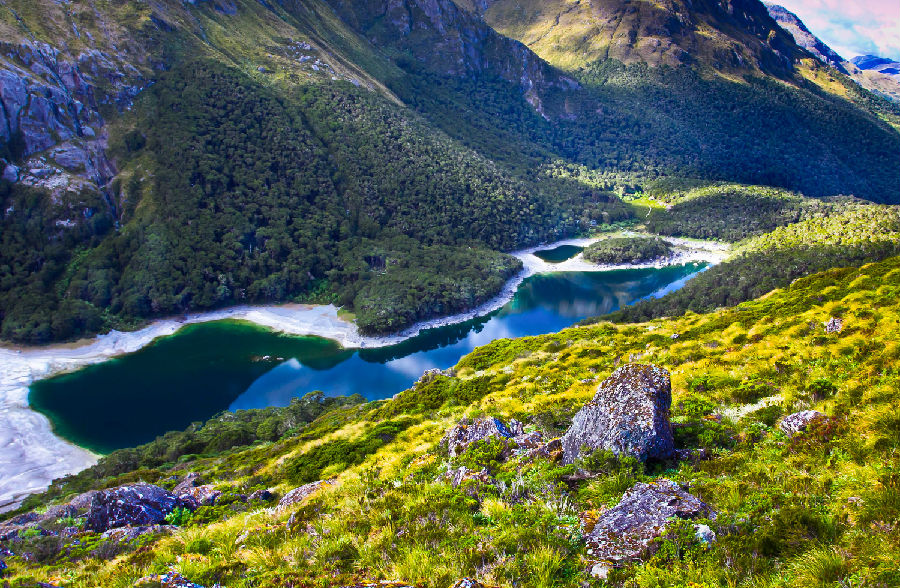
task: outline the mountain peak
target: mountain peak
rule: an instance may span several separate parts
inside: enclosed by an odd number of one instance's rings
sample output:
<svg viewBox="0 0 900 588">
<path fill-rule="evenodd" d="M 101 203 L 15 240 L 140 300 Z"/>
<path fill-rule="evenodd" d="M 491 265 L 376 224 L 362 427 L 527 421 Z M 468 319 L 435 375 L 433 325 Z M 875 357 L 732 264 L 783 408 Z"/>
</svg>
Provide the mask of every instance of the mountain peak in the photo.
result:
<svg viewBox="0 0 900 588">
<path fill-rule="evenodd" d="M 784 7 L 776 4 L 764 3 L 769 13 L 781 27 L 793 36 L 795 42 L 823 62 L 836 68 L 841 71 L 847 73 L 842 63 L 846 60 L 811 32 L 797 15 Z"/>
</svg>

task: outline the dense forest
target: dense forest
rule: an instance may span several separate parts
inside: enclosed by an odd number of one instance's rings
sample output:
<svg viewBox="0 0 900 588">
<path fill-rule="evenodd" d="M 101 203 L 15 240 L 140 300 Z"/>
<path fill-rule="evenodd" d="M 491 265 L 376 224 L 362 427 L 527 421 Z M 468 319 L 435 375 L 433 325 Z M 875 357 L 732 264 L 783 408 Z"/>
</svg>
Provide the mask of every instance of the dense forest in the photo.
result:
<svg viewBox="0 0 900 588">
<path fill-rule="evenodd" d="M 636 264 L 655 260 L 669 255 L 672 249 L 669 243 L 660 238 L 634 237 L 610 237 L 596 242 L 587 247 L 583 254 L 585 259 L 591 262 L 599 264 Z"/>
<path fill-rule="evenodd" d="M 741 243 L 735 256 L 693 278 L 680 289 L 661 298 L 644 300 L 608 315 L 602 319 L 629 323 L 664 316 L 678 316 L 686 311 L 705 312 L 721 307 L 732 306 L 759 297 L 777 288 L 786 287 L 797 278 L 835 267 L 852 267 L 900 254 L 900 212 L 894 207 L 849 201 L 828 206 L 818 214 L 800 222 L 784 226 Z M 723 226 L 723 234 L 734 234 L 736 228 Z M 588 319 L 586 323 L 595 322 L 599 319 Z"/>
</svg>

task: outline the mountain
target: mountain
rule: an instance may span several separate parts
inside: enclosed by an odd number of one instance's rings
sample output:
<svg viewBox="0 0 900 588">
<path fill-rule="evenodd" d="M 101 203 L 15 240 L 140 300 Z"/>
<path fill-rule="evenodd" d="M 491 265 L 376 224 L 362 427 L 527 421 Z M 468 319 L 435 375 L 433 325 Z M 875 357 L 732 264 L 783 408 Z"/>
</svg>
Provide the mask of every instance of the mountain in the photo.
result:
<svg viewBox="0 0 900 588">
<path fill-rule="evenodd" d="M 632 208 L 618 198 L 662 177 L 777 185 L 812 197 L 845 194 L 882 202 L 899 201 L 900 112 L 874 96 L 827 78 L 755 0 L 657 3 L 600 1 L 567 6 L 551 2 L 517 7 L 504 1 L 468 5 L 447 0 L 358 1 L 282 0 L 124 1 L 99 4 L 85 0 L 9 0 L 0 5 L 3 50 L 0 55 L 0 199 L 0 339 L 38 344 L 139 324 L 149 318 L 235 304 L 286 301 L 333 302 L 353 311 L 361 329 L 370 332 L 396 331 L 422 319 L 471 307 L 495 293 L 517 265 L 506 251 L 634 217 Z"/>
<path fill-rule="evenodd" d="M 873 56 L 857 56 L 848 61 L 844 59 L 808 30 L 799 17 L 782 6 L 767 3 L 766 5 L 771 16 L 777 21 L 779 25 L 791 34 L 796 42 L 822 62 L 833 67 L 842 73 L 847 75 L 862 87 L 896 101 L 900 101 L 900 74 L 900 65 L 890 60 Z"/>
<path fill-rule="evenodd" d="M 886 75 L 895 76 L 900 75 L 900 63 L 893 60 L 872 55 L 862 55 L 851 59 L 854 65 L 863 70 L 873 70 Z"/>
<path fill-rule="evenodd" d="M 783 7 L 775 4 L 766 3 L 767 11 L 783 29 L 790 33 L 797 44 L 811 53 L 822 62 L 828 64 L 845 73 L 844 64 L 845 60 L 811 32 L 797 15 Z"/>
</svg>

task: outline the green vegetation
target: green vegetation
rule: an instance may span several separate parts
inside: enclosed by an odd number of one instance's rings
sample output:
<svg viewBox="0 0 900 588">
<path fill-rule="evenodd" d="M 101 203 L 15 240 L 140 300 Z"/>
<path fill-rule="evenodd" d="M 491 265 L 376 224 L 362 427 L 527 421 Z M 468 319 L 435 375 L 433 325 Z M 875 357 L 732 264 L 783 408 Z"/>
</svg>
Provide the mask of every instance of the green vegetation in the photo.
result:
<svg viewBox="0 0 900 588">
<path fill-rule="evenodd" d="M 197 583 L 230 586 L 276 585 L 390 579 L 443 588 L 465 574 L 499 586 L 573 586 L 588 581 L 589 558 L 579 526 L 616 501 L 635 483 L 665 476 L 686 485 L 717 512 L 716 520 L 705 520 L 718 535 L 711 545 L 696 542 L 691 525 L 674 526 L 649 559 L 614 571 L 607 583 L 613 586 L 738 586 L 752 578 L 755 586 L 892 586 L 898 582 L 898 434 L 900 257 L 857 268 L 835 269 L 797 280 L 785 289 L 734 308 L 642 324 L 600 323 L 539 337 L 497 341 L 475 350 L 455 367 L 456 376 L 429 376 L 395 399 L 332 410 L 304 428 L 267 441 L 157 467 L 157 479 L 173 485 L 182 471 L 197 471 L 227 494 L 222 504 L 197 510 L 172 537 L 147 536 L 122 544 L 82 531 L 77 547 L 64 538 L 29 537 L 10 545 L 17 555 L 6 558 L 11 586 L 50 580 L 62 574 L 74 585 L 131 586 L 138 576 L 175 569 Z M 673 411 L 678 447 L 705 451 L 706 459 L 646 466 L 599 452 L 585 457 L 578 465 L 593 474 L 588 479 L 544 458 L 505 458 L 503 445 L 489 440 L 449 463 L 438 441 L 459 418 L 486 415 L 524 420 L 528 429 L 557 435 L 623 357 L 666 367 L 672 375 Z M 336 483 L 284 512 L 254 511 L 227 497 L 269 484 L 284 492 L 316 476 L 334 476 Z M 789 440 L 774 426 L 781 415 L 808 408 L 824 411 L 830 419 Z M 465 482 L 456 489 L 440 477 L 449 465 L 485 467 L 495 483 Z M 48 494 L 31 500 L 34 506 L 75 490 L 62 480 Z M 845 321 L 841 333 L 826 333 L 822 324 L 835 315 Z M 147 476 L 147 469 L 120 475 L 119 481 Z"/>
<path fill-rule="evenodd" d="M 837 205 L 830 206 L 823 201 L 810 199 L 782 190 L 757 186 L 733 185 L 717 185 L 695 188 L 682 191 L 672 182 L 656 182 L 647 190 L 661 200 L 672 203 L 665 209 L 652 209 L 645 223 L 649 231 L 660 234 L 705 239 L 719 239 L 727 241 L 737 241 L 771 231 L 780 226 L 797 222 L 813 214 L 827 214 L 832 210 L 837 209 Z"/>
<path fill-rule="evenodd" d="M 591 262 L 599 264 L 634 264 L 652 261 L 668 256 L 672 250 L 670 244 L 660 238 L 634 237 L 609 237 L 596 242 L 587 247 L 584 252 L 584 258 Z"/>
<path fill-rule="evenodd" d="M 707 270 L 690 281 L 682 288 L 661 298 L 641 301 L 607 316 L 605 320 L 636 321 L 663 316 L 676 316 L 686 311 L 705 312 L 723 306 L 732 306 L 763 295 L 774 289 L 785 287 L 797 278 L 834 267 L 852 266 L 900 254 L 900 211 L 892 207 L 849 201 L 829 205 L 807 206 L 806 220 L 777 228 L 773 231 L 747 240 L 739 245 L 737 252 L 728 260 Z M 711 217 L 711 225 L 717 225 L 715 217 Z"/>
</svg>

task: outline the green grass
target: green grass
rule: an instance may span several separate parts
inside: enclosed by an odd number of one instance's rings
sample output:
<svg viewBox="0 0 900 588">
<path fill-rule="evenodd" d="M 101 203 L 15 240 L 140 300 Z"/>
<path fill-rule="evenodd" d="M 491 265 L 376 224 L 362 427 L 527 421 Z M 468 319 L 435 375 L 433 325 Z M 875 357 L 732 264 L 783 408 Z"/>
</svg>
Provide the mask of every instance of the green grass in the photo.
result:
<svg viewBox="0 0 900 588">
<path fill-rule="evenodd" d="M 78 538 L 92 549 L 54 554 L 52 544 L 40 562 L 9 557 L 11 584 L 27 577 L 50 578 L 65 572 L 75 585 L 105 585 L 123 566 L 157 574 L 174 564 L 193 581 L 234 586 L 303 584 L 328 576 L 328 584 L 391 578 L 439 587 L 467 574 L 501 586 L 573 586 L 587 580 L 588 556 L 580 536 L 577 513 L 594 513 L 616 502 L 633 483 L 664 475 L 687 485 L 719 513 L 710 524 L 719 537 L 709 548 L 673 536 L 669 545 L 643 563 L 617 570 L 610 577 L 611 586 L 782 586 L 893 585 L 897 580 L 900 464 L 897 460 L 900 338 L 900 257 L 856 268 L 835 269 L 797 280 L 787 288 L 734 308 L 639 324 L 599 323 L 540 337 L 495 341 L 462 358 L 453 377 L 440 376 L 390 400 L 330 412 L 286 438 L 186 461 L 182 466 L 200 472 L 228 495 L 268 483 L 283 492 L 317 475 L 337 477 L 337 484 L 322 490 L 294 510 L 276 514 L 219 506 L 170 538 L 154 538 L 114 551 L 89 533 Z M 523 420 L 529 428 L 557 434 L 623 357 L 664 366 L 672 373 L 673 417 L 679 425 L 678 446 L 706 449 L 708 460 L 644 466 L 597 455 L 584 463 L 597 477 L 571 485 L 561 480 L 573 470 L 544 460 L 503 462 L 491 446 L 479 447 L 460 462 L 488 468 L 497 486 L 452 488 L 437 478 L 448 462 L 437 441 L 460 417 L 486 414 Z M 773 426 L 779 416 L 805 407 L 825 411 L 831 421 L 789 441 Z M 824 334 L 823 322 L 833 316 L 844 318 L 841 334 Z M 15 552 L 38 549 L 39 537 L 12 546 Z M 753 412 L 751 402 L 768 397 L 771 408 Z M 282 525 L 293 512 L 292 527 Z"/>
</svg>

